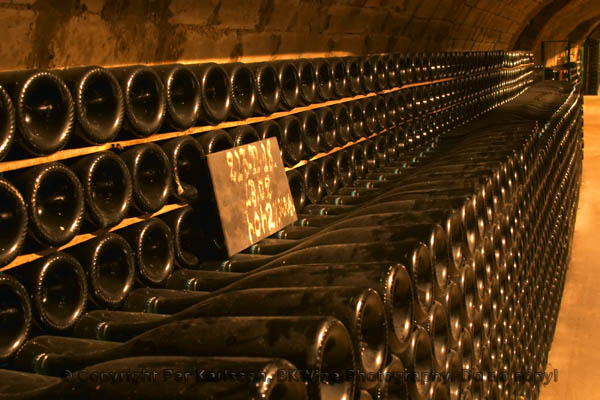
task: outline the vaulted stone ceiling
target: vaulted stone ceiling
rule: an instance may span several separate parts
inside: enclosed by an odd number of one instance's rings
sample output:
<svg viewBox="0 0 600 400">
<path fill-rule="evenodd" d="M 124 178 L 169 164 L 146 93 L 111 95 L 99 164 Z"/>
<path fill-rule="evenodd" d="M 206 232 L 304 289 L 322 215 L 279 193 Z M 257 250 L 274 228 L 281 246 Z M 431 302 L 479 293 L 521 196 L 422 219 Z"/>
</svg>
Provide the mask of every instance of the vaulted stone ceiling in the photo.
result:
<svg viewBox="0 0 600 400">
<path fill-rule="evenodd" d="M 336 54 L 360 54 L 395 51 L 404 52 L 448 50 L 539 49 L 540 41 L 573 37 L 580 41 L 600 22 L 600 0 L 287 0 L 0 0 L 0 31 L 4 39 L 0 45 L 0 69 L 52 67 L 88 64 L 112 65 L 116 64 L 206 60 L 245 60 Z"/>
</svg>

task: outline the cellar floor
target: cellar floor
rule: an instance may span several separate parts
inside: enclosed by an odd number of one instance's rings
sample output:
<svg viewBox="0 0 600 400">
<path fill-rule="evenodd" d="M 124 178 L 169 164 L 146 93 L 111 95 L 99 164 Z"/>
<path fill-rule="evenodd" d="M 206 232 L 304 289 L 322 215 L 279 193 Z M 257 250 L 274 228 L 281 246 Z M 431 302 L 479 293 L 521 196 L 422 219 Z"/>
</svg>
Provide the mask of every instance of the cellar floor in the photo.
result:
<svg viewBox="0 0 600 400">
<path fill-rule="evenodd" d="M 600 157 L 600 96 L 584 96 L 584 149 L 583 176 L 575 230 L 572 257 L 566 278 L 566 282 L 552 348 L 549 354 L 548 372 L 558 371 L 558 379 L 550 382 L 542 387 L 540 400 L 600 399 L 600 348 L 598 344 L 600 337 L 600 234 L 597 229 L 600 222 Z"/>
</svg>

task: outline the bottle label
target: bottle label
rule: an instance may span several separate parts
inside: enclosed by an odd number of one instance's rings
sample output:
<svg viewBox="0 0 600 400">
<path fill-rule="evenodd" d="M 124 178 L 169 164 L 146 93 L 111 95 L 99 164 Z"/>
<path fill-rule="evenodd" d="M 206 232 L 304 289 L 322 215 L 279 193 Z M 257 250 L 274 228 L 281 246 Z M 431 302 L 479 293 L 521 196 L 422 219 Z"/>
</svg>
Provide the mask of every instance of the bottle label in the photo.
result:
<svg viewBox="0 0 600 400">
<path fill-rule="evenodd" d="M 297 220 L 296 212 L 279 147 L 276 138 L 270 138 L 207 155 L 208 166 L 212 182 L 227 252 L 231 256 L 269 236 Z"/>
</svg>

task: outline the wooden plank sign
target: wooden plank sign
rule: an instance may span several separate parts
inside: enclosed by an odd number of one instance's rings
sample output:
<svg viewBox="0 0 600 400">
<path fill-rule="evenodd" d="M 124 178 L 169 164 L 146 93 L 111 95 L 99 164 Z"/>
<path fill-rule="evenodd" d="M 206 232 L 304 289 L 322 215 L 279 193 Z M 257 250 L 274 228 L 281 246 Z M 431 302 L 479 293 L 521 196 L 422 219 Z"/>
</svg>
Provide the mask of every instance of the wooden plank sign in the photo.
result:
<svg viewBox="0 0 600 400">
<path fill-rule="evenodd" d="M 276 138 L 270 138 L 207 155 L 207 162 L 212 182 L 228 255 L 233 255 L 276 232 L 285 226 L 297 220 L 296 211 Z"/>
</svg>

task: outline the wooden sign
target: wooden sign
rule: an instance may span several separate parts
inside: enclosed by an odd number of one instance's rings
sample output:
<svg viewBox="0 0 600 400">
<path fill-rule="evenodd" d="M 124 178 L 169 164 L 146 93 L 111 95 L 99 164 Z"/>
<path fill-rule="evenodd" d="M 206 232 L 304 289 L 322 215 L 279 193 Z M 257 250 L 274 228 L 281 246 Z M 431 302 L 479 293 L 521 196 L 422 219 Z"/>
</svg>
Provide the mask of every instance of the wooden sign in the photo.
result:
<svg viewBox="0 0 600 400">
<path fill-rule="evenodd" d="M 207 155 L 207 161 L 213 186 L 228 255 L 233 255 L 278 231 L 285 226 L 297 220 L 296 213 L 281 155 L 276 138 L 270 138 Z"/>
</svg>

